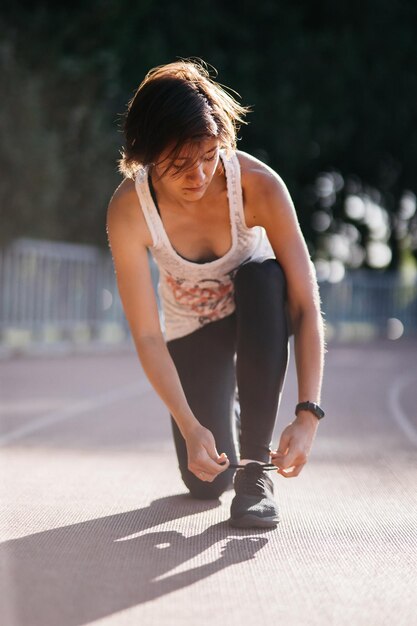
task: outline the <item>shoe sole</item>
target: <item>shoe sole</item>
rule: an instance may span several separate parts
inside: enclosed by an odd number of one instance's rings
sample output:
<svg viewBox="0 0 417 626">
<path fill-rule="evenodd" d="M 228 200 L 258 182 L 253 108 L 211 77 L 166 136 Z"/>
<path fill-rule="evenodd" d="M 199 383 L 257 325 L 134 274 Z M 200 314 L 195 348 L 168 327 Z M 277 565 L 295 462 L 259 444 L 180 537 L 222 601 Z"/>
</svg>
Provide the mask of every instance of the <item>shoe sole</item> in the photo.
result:
<svg viewBox="0 0 417 626">
<path fill-rule="evenodd" d="M 232 527 L 241 528 L 250 528 L 254 527 L 263 528 L 270 528 L 276 526 L 280 521 L 280 517 L 273 516 L 262 518 L 258 517 L 254 515 L 249 514 L 237 519 L 230 518 L 229 523 Z"/>
</svg>

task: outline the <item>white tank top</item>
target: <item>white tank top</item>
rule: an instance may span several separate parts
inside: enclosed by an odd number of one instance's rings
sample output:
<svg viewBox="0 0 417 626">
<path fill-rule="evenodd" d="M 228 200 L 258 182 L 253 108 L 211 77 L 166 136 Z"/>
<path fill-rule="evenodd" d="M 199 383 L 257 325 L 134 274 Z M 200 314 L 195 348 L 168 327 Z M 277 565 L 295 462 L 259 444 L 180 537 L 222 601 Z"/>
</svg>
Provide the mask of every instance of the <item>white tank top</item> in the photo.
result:
<svg viewBox="0 0 417 626">
<path fill-rule="evenodd" d="M 225 150 L 221 150 L 220 154 L 225 170 L 226 176 L 232 239 L 231 247 L 225 255 L 212 261 L 204 262 L 190 261 L 179 255 L 171 245 L 152 196 L 148 180 L 149 170 L 148 166 L 140 167 L 135 178 L 135 186 L 153 243 L 149 249 L 159 271 L 158 293 L 161 305 L 161 326 L 166 341 L 176 339 L 191 333 L 208 323 L 224 318 L 234 312 L 235 308 L 233 279 L 238 268 L 247 261 L 276 258 L 264 228 L 259 225 L 249 229 L 245 224 L 242 195 L 240 165 L 235 151 L 227 158 Z"/>
</svg>

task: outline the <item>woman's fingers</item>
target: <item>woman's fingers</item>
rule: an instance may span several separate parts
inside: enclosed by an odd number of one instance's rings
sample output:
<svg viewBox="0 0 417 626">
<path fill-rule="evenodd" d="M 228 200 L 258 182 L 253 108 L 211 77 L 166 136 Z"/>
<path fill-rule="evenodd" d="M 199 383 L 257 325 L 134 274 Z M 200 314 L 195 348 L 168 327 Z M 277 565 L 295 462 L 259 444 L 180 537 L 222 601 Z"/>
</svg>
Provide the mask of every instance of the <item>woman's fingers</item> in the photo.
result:
<svg viewBox="0 0 417 626">
<path fill-rule="evenodd" d="M 286 478 L 295 477 L 299 475 L 305 464 L 305 463 L 300 464 L 300 465 L 286 469 L 278 469 L 277 472 Z"/>
<path fill-rule="evenodd" d="M 221 466 L 221 471 L 223 471 L 229 467 L 230 463 L 230 462 L 226 454 L 224 452 L 217 458 L 216 463 Z"/>
<path fill-rule="evenodd" d="M 229 466 L 230 462 L 225 453 L 223 453 L 217 457 L 217 461 L 215 461 L 208 456 L 204 461 L 200 461 L 199 465 L 196 471 L 194 472 L 200 479 L 208 482 L 212 482 L 216 477 L 219 474 L 226 470 Z"/>
<path fill-rule="evenodd" d="M 200 479 L 209 482 L 213 481 L 218 474 L 226 470 L 230 464 L 226 454 L 224 452 L 219 455 L 216 447 L 216 443 L 213 435 L 210 430 L 200 425 L 198 429 L 194 430 L 186 440 L 188 460 L 188 469 Z"/>
<path fill-rule="evenodd" d="M 207 482 L 211 482 L 215 479 L 218 474 L 219 473 L 213 474 L 212 472 L 204 471 L 204 469 L 201 470 L 195 473 L 199 479 L 204 481 Z"/>
</svg>

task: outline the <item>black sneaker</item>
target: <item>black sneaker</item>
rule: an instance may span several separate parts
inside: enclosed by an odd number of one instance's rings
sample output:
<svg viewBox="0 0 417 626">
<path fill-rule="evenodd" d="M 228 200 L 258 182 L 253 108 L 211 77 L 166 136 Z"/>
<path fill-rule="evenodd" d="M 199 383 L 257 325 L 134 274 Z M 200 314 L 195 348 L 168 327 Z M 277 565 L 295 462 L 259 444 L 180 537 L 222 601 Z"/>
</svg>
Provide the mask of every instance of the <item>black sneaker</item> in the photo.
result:
<svg viewBox="0 0 417 626">
<path fill-rule="evenodd" d="M 257 527 L 266 528 L 275 527 L 280 520 L 278 506 L 273 498 L 274 492 L 274 485 L 272 479 L 264 472 L 262 464 L 254 462 L 249 462 L 241 469 L 237 470 L 233 481 L 236 494 L 231 503 L 231 516 L 228 523 L 233 527 L 244 528 Z"/>
</svg>

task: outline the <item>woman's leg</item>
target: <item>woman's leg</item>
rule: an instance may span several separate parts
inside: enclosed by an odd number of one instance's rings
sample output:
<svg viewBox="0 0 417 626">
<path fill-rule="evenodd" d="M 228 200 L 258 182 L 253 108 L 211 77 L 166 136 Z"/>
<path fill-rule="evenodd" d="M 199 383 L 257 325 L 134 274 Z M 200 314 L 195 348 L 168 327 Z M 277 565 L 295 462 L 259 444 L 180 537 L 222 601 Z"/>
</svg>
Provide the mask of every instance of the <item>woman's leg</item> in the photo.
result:
<svg viewBox="0 0 417 626">
<path fill-rule="evenodd" d="M 286 285 L 284 272 L 278 262 L 273 258 L 262 262 L 248 262 L 240 267 L 235 276 L 235 292 L 237 323 L 236 370 L 240 407 L 240 458 L 268 462 L 272 436 L 288 362 L 288 328 L 286 308 Z"/>
<path fill-rule="evenodd" d="M 234 423 L 234 400 L 236 381 L 234 358 L 236 347 L 236 314 L 207 324 L 198 330 L 184 337 L 167 342 L 167 346 L 177 370 L 188 402 L 194 414 L 201 424 L 209 429 L 213 434 L 219 454 L 225 452 L 232 463 L 237 463 L 237 444 Z M 187 469 L 188 461 L 185 441 L 171 414 L 171 422 L 181 475 L 184 482 L 194 497 L 202 499 L 218 498 L 220 494 L 232 486 L 233 472 L 228 470 L 218 475 L 211 483 L 201 480 Z"/>
</svg>

